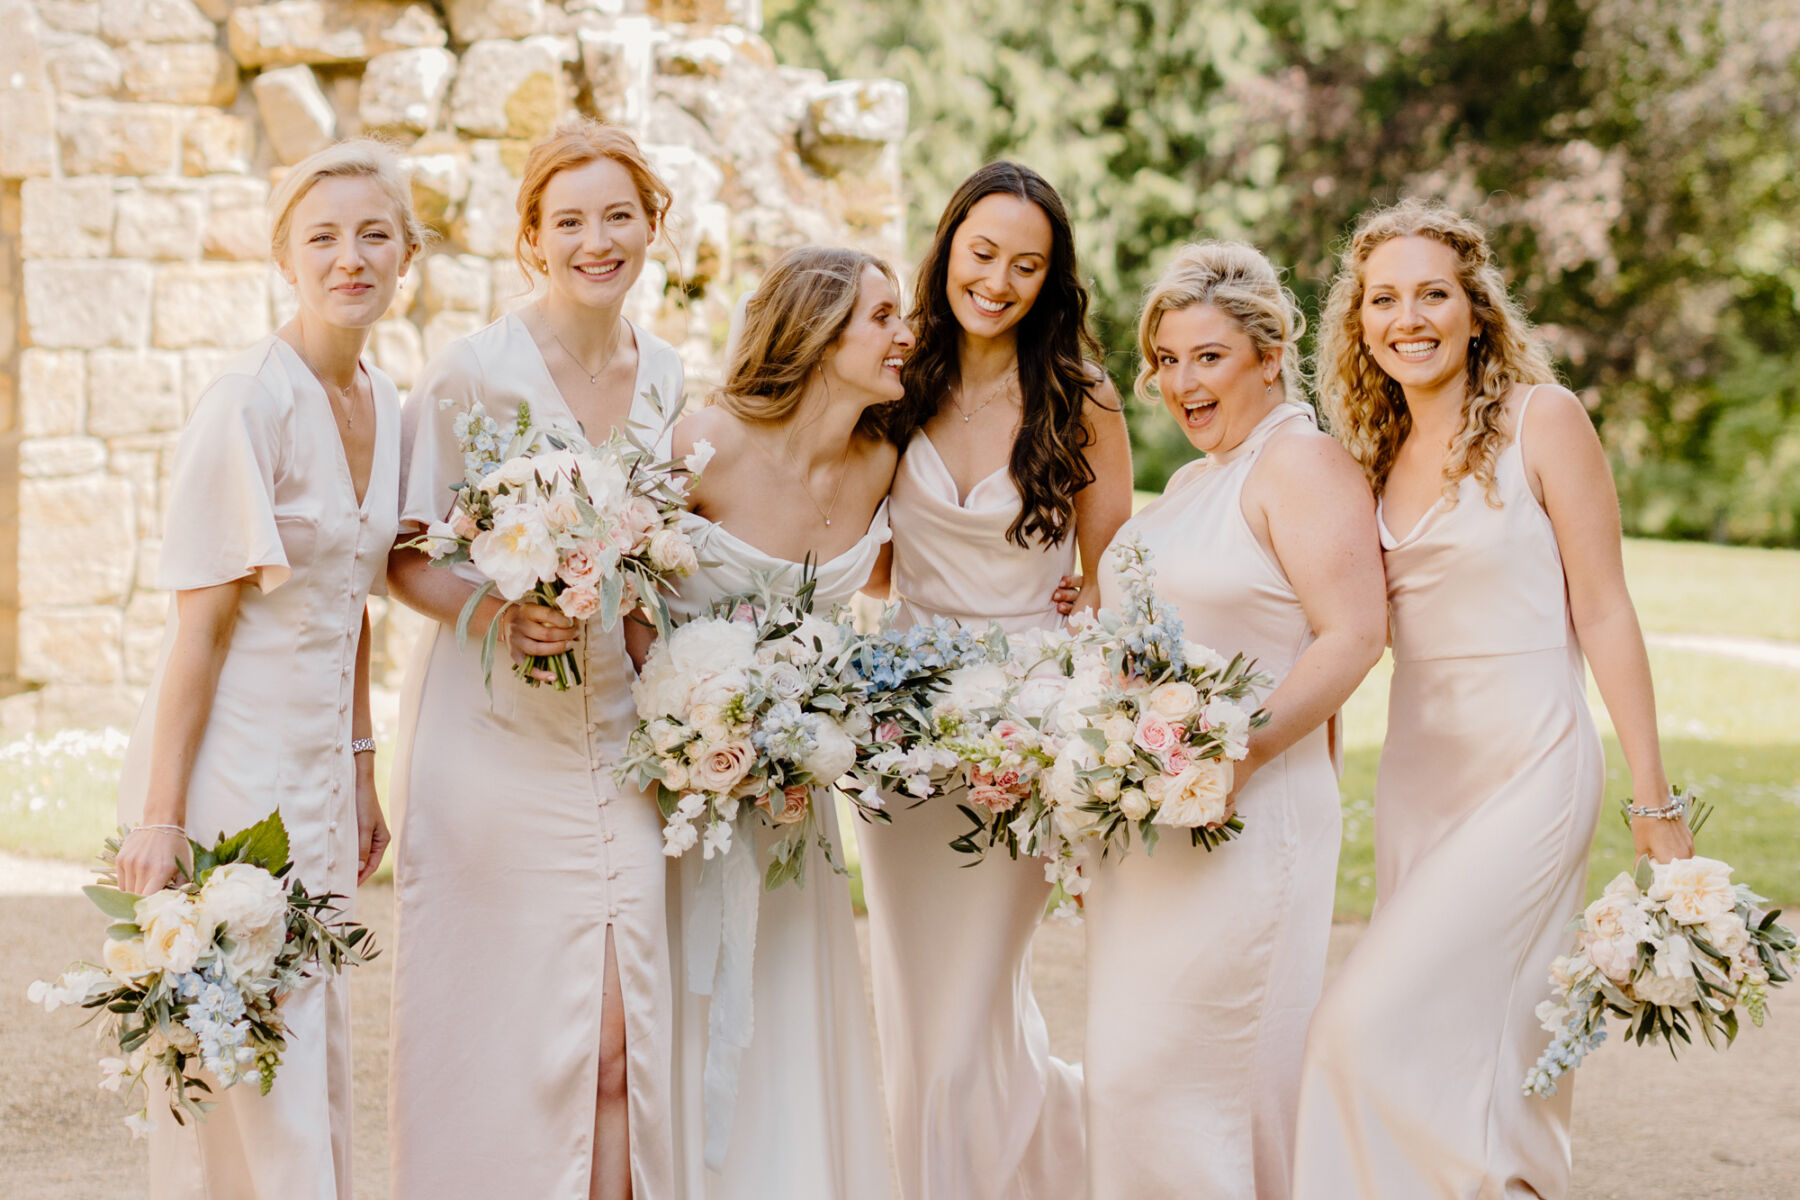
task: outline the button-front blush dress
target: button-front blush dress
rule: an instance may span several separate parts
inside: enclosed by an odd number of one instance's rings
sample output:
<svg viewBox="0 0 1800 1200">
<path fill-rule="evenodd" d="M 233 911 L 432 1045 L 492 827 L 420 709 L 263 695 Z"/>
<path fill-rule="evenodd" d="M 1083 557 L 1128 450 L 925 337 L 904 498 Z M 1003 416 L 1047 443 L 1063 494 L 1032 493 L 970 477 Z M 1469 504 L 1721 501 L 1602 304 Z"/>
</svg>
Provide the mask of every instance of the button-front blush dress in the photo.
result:
<svg viewBox="0 0 1800 1200">
<path fill-rule="evenodd" d="M 1278 1200 L 1287 1196 L 1301 1049 L 1309 1016 L 1320 992 L 1329 938 L 1341 824 L 1337 778 L 1324 725 L 1257 770 L 1235 801 L 1246 826 L 1240 837 L 1210 852 L 1191 845 L 1185 830 L 1165 829 L 1152 855 L 1138 848 L 1099 867 L 1085 899 L 1089 977 L 1086 1067 L 1090 1189 L 1097 1200 L 1179 1197 L 1189 1200 Z M 1315 638 L 1299 600 L 1275 557 L 1258 542 L 1242 514 L 1242 489 L 1268 441 L 1312 429 L 1309 410 L 1281 403 L 1237 447 L 1183 469 L 1162 497 L 1125 524 L 1117 537 L 1139 536 L 1154 554 L 1156 590 L 1178 610 L 1187 636 L 1226 656 L 1245 653 L 1278 685 Z M 1109 562 L 1100 579 L 1103 604 L 1117 608 L 1121 592 Z"/>
<path fill-rule="evenodd" d="M 341 893 L 348 913 L 357 887 L 358 845 L 351 738 L 356 659 L 366 597 L 381 573 L 396 531 L 400 416 L 395 388 L 383 373 L 368 366 L 376 425 L 370 480 L 358 502 L 331 403 L 314 375 L 287 342 L 272 334 L 238 356 L 202 396 L 176 448 L 156 583 L 173 593 L 242 580 L 238 613 L 188 787 L 186 828 L 205 844 L 279 811 L 289 835 L 294 876 L 313 890 Z M 177 1126 L 165 1108 L 151 1105 L 150 1194 L 155 1200 L 350 1200 L 351 1101 L 350 972 L 311 980 L 283 1001 L 288 1046 L 268 1097 L 247 1082 L 213 1094 L 219 1104 L 202 1123 Z M 171 601 L 161 657 L 130 743 L 120 783 L 119 814 L 124 823 L 142 819 L 157 709 L 179 612 Z"/>
<path fill-rule="evenodd" d="M 857 829 L 870 929 L 876 1019 L 901 1193 L 906 1200 L 1076 1200 L 1085 1193 L 1080 1068 L 1053 1058 L 1030 978 L 1030 945 L 1051 890 L 1040 860 L 991 854 L 978 863 L 949 844 L 971 827 L 952 794 L 920 804 L 904 796 L 889 797 L 892 824 L 864 824 Z M 1061 577 L 1074 571 L 1075 540 L 1021 547 L 1005 538 L 1022 504 L 1007 469 L 996 470 L 958 502 L 956 482 L 926 434 L 920 432 L 902 456 L 889 502 L 893 534 L 893 588 L 901 627 L 948 616 L 977 631 L 996 621 L 1011 633 L 1059 624 L 1051 596 Z"/>
<path fill-rule="evenodd" d="M 562 692 L 521 682 L 504 650 L 497 652 L 491 699 L 483 687 L 477 630 L 460 649 L 453 627 L 439 625 L 422 639 L 407 679 L 393 786 L 400 827 L 396 873 L 397 916 L 389 1106 L 394 1195 L 401 1200 L 585 1199 L 588 1194 L 597 1090 L 606 941 L 610 929 L 624 1000 L 632 1178 L 636 1200 L 675 1198 L 670 1130 L 670 990 L 659 813 L 650 798 L 614 782 L 613 765 L 636 721 L 621 625 L 606 634 L 594 621 L 578 641 L 582 684 Z M 444 348 L 412 391 L 406 412 L 402 520 L 419 526 L 444 518 L 463 470 L 452 423 L 475 400 L 506 429 L 525 400 L 538 423 L 577 427 L 527 329 L 514 314 Z M 669 344 L 633 326 L 639 358 L 632 418 L 653 437 L 661 425 L 646 396 L 653 386 L 665 402 L 681 393 L 681 364 Z M 450 568 L 475 583 L 483 577 L 466 563 Z"/>
<path fill-rule="evenodd" d="M 1376 788 L 1377 903 L 1372 920 L 1320 1005 L 1306 1050 L 1295 1194 L 1308 1200 L 1487 1200 L 1565 1196 L 1569 1177 L 1570 1080 L 1549 1100 L 1522 1095 L 1522 1078 L 1549 1040 L 1533 1010 L 1549 994 L 1548 967 L 1567 946 L 1566 923 L 1580 906 L 1603 785 L 1602 748 L 1587 706 L 1583 662 L 1570 621 L 1562 563 L 1553 527 L 1529 486 L 1517 436 L 1496 460 L 1497 508 L 1472 478 L 1461 479 L 1453 508 L 1440 502 L 1399 538 L 1382 525 L 1394 659 L 1387 732 Z M 1529 393 L 1513 420 L 1522 429 Z"/>
</svg>

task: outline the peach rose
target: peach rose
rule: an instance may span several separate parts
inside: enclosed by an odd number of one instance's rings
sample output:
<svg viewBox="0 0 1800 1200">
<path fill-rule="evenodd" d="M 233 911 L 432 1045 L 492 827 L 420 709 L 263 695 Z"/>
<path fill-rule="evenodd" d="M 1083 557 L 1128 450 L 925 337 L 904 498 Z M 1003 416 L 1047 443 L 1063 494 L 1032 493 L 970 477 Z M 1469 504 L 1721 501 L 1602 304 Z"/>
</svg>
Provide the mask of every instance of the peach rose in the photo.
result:
<svg viewBox="0 0 1800 1200">
<path fill-rule="evenodd" d="M 1154 823 L 1179 828 L 1194 828 L 1219 824 L 1227 819 L 1227 802 L 1233 782 L 1233 770 L 1229 762 L 1209 760 L 1191 765 L 1179 775 L 1167 780 Z"/>
<path fill-rule="evenodd" d="M 1166 754 L 1177 745 L 1178 737 L 1172 724 L 1167 720 L 1151 712 L 1146 712 L 1138 718 L 1132 740 L 1137 746 L 1153 755 L 1160 757 Z"/>
<path fill-rule="evenodd" d="M 722 793 L 730 790 L 744 779 L 755 760 L 755 754 L 749 743 L 738 738 L 703 748 L 690 772 L 692 784 L 707 791 Z"/>
<path fill-rule="evenodd" d="M 1200 709 L 1199 693 L 1191 684 L 1178 680 L 1165 683 L 1152 690 L 1144 702 L 1146 709 L 1171 722 L 1182 721 L 1194 716 Z"/>
<path fill-rule="evenodd" d="M 766 792 L 757 798 L 756 805 L 764 810 L 776 824 L 792 824 L 802 822 L 807 815 L 810 798 L 810 788 L 805 784 L 792 784 L 780 790 L 781 804 L 779 811 L 774 808 L 773 797 L 776 793 Z"/>
<path fill-rule="evenodd" d="M 574 586 L 566 589 L 557 596 L 557 607 L 566 615 L 577 620 L 585 621 L 600 615 L 601 603 L 599 593 L 589 586 Z"/>
</svg>

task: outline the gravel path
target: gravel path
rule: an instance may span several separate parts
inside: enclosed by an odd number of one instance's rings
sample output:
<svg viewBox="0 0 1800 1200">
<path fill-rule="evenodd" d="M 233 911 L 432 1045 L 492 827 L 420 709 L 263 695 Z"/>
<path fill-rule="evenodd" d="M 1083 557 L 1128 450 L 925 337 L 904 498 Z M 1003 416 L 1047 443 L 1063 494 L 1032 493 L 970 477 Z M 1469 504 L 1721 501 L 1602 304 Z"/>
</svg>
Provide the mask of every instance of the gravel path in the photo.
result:
<svg viewBox="0 0 1800 1200">
<path fill-rule="evenodd" d="M 1701 1200 L 1795 1200 L 1800 1185 L 1800 998 L 1780 995 L 1767 1028 L 1746 1030 L 1742 1044 L 1728 1054 L 1698 1050 L 1673 1063 L 1664 1052 L 1609 1043 L 1583 1067 L 1576 1099 L 1574 1200 Z M 88 878 L 79 868 L 0 857 L 0 1163 L 4 1163 L 0 1192 L 11 1200 L 135 1200 L 143 1195 L 144 1151 L 118 1124 L 119 1101 L 95 1088 L 96 1044 L 66 1011 L 47 1016 L 24 999 L 29 981 L 58 972 L 72 953 L 83 953 L 101 934 L 100 918 L 74 890 Z M 384 1122 L 389 959 L 382 957 L 356 973 L 357 1200 L 380 1200 L 387 1195 Z M 1033 974 L 1057 1052 L 1078 1059 L 1085 1013 L 1081 928 L 1049 923 L 1038 935 Z M 363 890 L 361 914 L 384 942 L 392 930 L 392 891 L 381 885 Z M 1346 924 L 1334 931 L 1332 961 L 1340 961 L 1360 931 Z"/>
</svg>

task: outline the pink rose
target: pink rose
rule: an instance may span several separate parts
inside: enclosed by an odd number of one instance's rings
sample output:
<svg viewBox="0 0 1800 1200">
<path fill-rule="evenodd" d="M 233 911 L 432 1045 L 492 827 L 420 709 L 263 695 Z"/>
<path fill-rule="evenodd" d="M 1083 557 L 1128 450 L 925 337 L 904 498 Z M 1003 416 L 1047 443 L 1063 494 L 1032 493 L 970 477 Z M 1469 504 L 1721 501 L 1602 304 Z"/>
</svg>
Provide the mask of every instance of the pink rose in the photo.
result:
<svg viewBox="0 0 1800 1200">
<path fill-rule="evenodd" d="M 1138 747 L 1155 756 L 1162 757 L 1177 747 L 1179 739 L 1171 723 L 1156 714 L 1146 712 L 1139 717 L 1132 740 Z"/>
<path fill-rule="evenodd" d="M 876 740 L 882 742 L 896 742 L 902 737 L 902 727 L 897 720 L 890 718 L 883 721 L 874 732 Z"/>
<path fill-rule="evenodd" d="M 1005 749 L 1016 749 L 1021 741 L 1028 741 L 1032 732 L 1029 727 L 1018 721 L 1010 719 L 1002 719 L 993 726 L 992 733 Z"/>
<path fill-rule="evenodd" d="M 780 811 L 776 811 L 772 802 L 773 793 L 765 793 L 756 800 L 756 805 L 766 811 L 776 824 L 791 824 L 800 822 L 806 817 L 810 800 L 810 788 L 802 783 L 784 787 L 779 794 L 782 798 Z"/>
<path fill-rule="evenodd" d="M 654 506 L 641 497 L 634 497 L 620 509 L 617 521 L 608 534 L 612 542 L 622 556 L 634 554 L 643 550 L 654 533 L 662 528 L 662 519 Z"/>
<path fill-rule="evenodd" d="M 455 536 L 465 541 L 471 541 L 480 531 L 477 521 L 467 510 L 458 507 L 453 514 L 449 523 L 452 531 Z"/>
<path fill-rule="evenodd" d="M 973 785 L 968 794 L 971 803 L 995 814 L 1003 813 L 1011 810 L 1018 803 L 1019 797 L 1004 789 L 993 785 Z"/>
<path fill-rule="evenodd" d="M 595 544 L 583 542 L 563 552 L 558 575 L 564 582 L 573 586 L 597 587 L 603 572 L 603 565 Z"/>
<path fill-rule="evenodd" d="M 568 587 L 557 596 L 557 606 L 563 613 L 577 620 L 584 621 L 591 619 L 599 614 L 601 606 L 600 594 L 591 587 L 584 586 Z"/>
<path fill-rule="evenodd" d="M 1186 748 L 1180 745 L 1176 745 L 1163 755 L 1161 761 L 1164 772 L 1171 776 L 1179 776 L 1193 764 L 1186 752 Z"/>
</svg>

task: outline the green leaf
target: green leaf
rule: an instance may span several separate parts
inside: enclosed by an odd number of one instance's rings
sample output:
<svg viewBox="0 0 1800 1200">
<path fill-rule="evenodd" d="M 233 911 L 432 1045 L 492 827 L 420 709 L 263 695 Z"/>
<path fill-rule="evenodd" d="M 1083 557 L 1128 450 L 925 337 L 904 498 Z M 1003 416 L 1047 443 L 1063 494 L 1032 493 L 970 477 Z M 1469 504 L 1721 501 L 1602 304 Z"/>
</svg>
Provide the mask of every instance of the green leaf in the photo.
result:
<svg viewBox="0 0 1800 1200">
<path fill-rule="evenodd" d="M 486 580 L 472 592 L 462 607 L 456 622 L 455 630 L 459 649 L 466 648 L 469 626 L 482 600 L 496 588 L 493 580 Z M 490 630 L 496 629 L 498 622 L 498 616 L 490 625 Z"/>
<path fill-rule="evenodd" d="M 115 888 L 98 885 L 89 885 L 82 889 L 89 898 L 103 913 L 117 921 L 135 921 L 135 905 L 139 897 Z"/>
<path fill-rule="evenodd" d="M 623 598 L 624 576 L 622 571 L 614 571 L 608 573 L 602 584 L 601 601 L 602 626 L 603 630 L 610 631 L 618 621 Z"/>
</svg>

